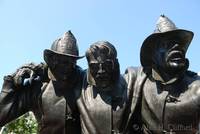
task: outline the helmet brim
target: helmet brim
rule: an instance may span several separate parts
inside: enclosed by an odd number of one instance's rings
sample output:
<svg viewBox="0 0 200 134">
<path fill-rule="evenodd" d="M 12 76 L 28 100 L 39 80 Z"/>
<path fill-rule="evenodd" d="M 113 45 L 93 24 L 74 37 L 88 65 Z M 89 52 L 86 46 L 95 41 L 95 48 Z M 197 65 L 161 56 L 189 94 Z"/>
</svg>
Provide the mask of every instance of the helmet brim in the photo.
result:
<svg viewBox="0 0 200 134">
<path fill-rule="evenodd" d="M 64 54 L 53 50 L 47 49 L 45 49 L 43 53 L 44 59 L 47 64 L 49 62 L 49 58 L 53 56 L 57 56 L 55 55 L 60 56 L 60 55 L 63 56 L 74 58 L 77 60 L 78 60 L 84 57 L 85 56 L 79 56 L 68 54 Z"/>
</svg>

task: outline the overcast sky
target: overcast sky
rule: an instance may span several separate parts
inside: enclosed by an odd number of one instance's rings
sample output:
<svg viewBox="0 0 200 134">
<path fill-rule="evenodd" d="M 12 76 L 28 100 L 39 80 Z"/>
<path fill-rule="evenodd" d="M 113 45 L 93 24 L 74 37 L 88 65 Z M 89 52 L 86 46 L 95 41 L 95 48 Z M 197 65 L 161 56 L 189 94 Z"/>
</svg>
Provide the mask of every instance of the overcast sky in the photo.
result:
<svg viewBox="0 0 200 134">
<path fill-rule="evenodd" d="M 190 69 L 196 72 L 200 70 L 200 27 L 199 29 L 200 19 L 199 15 L 200 11 L 200 0 L 119 0 L 31 0 L 0 0 L 0 49 L 0 83 L 2 86 L 2 80 L 4 75 L 12 73 L 19 67 L 25 63 L 32 62 L 38 63 L 43 62 L 43 50 L 50 47 L 53 41 L 59 37 L 62 36 L 65 31 L 71 30 L 77 39 L 79 47 L 80 55 L 84 55 L 87 48 L 93 43 L 100 40 L 106 40 L 115 45 L 118 52 L 118 57 L 121 68 L 121 74 L 129 66 L 140 66 L 139 54 L 141 45 L 145 38 L 154 32 L 156 21 L 161 14 L 164 14 L 174 21 L 177 27 L 184 29 L 190 30 L 194 32 L 194 38 L 188 51 L 187 56 L 190 61 Z M 78 63 L 82 68 L 87 68 L 87 64 L 86 59 L 82 59 Z"/>
</svg>

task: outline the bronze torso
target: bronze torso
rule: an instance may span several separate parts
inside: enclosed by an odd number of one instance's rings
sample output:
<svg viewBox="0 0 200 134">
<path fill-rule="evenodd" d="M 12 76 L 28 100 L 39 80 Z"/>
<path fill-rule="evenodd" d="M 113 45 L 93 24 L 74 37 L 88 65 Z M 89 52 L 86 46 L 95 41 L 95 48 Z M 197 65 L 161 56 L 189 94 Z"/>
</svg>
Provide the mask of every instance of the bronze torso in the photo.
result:
<svg viewBox="0 0 200 134">
<path fill-rule="evenodd" d="M 0 107 L 2 111 L 0 113 L 0 127 L 12 120 L 29 111 L 33 112 L 38 122 L 39 131 L 38 129 L 39 134 L 80 134 L 81 132 L 79 114 L 76 102 L 79 95 L 82 84 L 82 77 L 84 73 L 81 69 L 77 68 L 76 77 L 75 84 L 70 82 L 71 86 L 63 86 L 67 88 L 62 88 L 58 85 L 62 85 L 60 82 L 56 83 L 51 80 L 47 82 L 36 81 L 32 81 L 31 87 L 24 87 L 23 89 L 15 90 L 12 89 L 12 85 L 7 81 L 4 82 L 5 85 L 0 95 Z"/>
<path fill-rule="evenodd" d="M 47 84 L 43 85 L 46 86 L 41 96 L 41 101 L 40 105 L 41 109 L 40 108 L 42 114 L 41 119 L 41 126 L 39 131 L 43 134 L 48 133 L 56 134 L 57 133 L 63 134 L 67 133 L 71 133 L 75 134 L 80 133 L 80 129 L 79 114 L 76 104 L 76 100 L 80 89 L 80 85 L 78 84 L 72 89 L 62 89 L 66 91 L 58 91 L 61 89 L 57 89 L 54 85 L 52 81 L 51 81 L 46 85 Z M 67 91 L 68 90 L 72 90 L 71 91 Z M 77 126 L 74 128 L 72 127 Z"/>
<path fill-rule="evenodd" d="M 50 131 L 53 133 L 58 132 L 62 134 L 62 133 L 64 134 L 65 132 L 65 121 L 63 117 L 65 117 L 66 109 L 66 101 L 64 97 L 62 96 L 57 96 L 54 89 L 52 82 L 51 80 L 49 84 L 46 83 L 44 86 L 46 86 L 42 95 L 41 96 L 41 104 L 40 102 L 41 108 L 42 117 L 41 120 L 41 127 L 39 131 L 42 133 L 49 132 L 49 128 L 50 129 L 53 127 L 55 127 L 55 129 Z M 51 100 L 48 99 L 51 98 Z M 57 125 L 57 127 L 54 126 Z M 59 111 L 61 112 L 56 112 Z"/>
<path fill-rule="evenodd" d="M 85 134 L 116 134 L 120 133 L 120 127 L 122 122 L 122 118 L 125 113 L 125 109 L 126 103 L 128 100 L 127 88 L 126 83 L 123 77 L 121 75 L 119 79 L 111 88 L 110 86 L 112 92 L 106 91 L 102 91 L 96 87 L 92 85 L 88 85 L 86 81 L 84 83 L 81 96 L 79 100 L 78 101 L 78 106 L 80 110 L 81 117 L 82 131 Z"/>
<path fill-rule="evenodd" d="M 199 104 L 200 95 L 199 97 L 200 90 L 199 85 L 200 87 L 200 81 L 195 78 L 189 76 L 185 76 L 182 80 L 175 85 L 167 86 L 163 86 L 159 84 L 148 79 L 146 81 L 144 84 L 143 90 L 142 105 L 142 112 L 141 110 L 144 131 L 147 133 L 160 134 L 169 132 L 173 132 L 176 134 L 194 134 L 198 131 L 198 127 L 200 119 L 199 113 L 200 109 Z"/>
</svg>

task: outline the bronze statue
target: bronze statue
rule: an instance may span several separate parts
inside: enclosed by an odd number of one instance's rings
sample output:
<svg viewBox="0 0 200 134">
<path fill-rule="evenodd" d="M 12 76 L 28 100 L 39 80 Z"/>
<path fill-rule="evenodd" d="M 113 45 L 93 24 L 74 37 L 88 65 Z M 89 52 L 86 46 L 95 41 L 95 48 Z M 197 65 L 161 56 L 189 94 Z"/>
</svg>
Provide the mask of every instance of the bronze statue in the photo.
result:
<svg viewBox="0 0 200 134">
<path fill-rule="evenodd" d="M 64 34 L 64 36 L 53 42 L 51 49 L 44 50 L 44 59 L 46 64 L 42 63 L 38 65 L 32 64 L 27 64 L 19 68 L 16 72 L 11 75 L 5 76 L 3 86 L 0 95 L 0 127 L 29 111 L 33 112 L 38 122 L 39 126 L 39 134 L 65 134 L 67 133 L 78 134 L 82 133 L 87 134 L 151 134 L 193 134 L 198 132 L 200 120 L 199 112 L 200 110 L 200 79 L 195 72 L 188 71 L 189 61 L 185 56 L 190 43 L 193 37 L 193 32 L 182 29 L 178 29 L 170 19 L 163 15 L 161 15 L 157 23 L 155 32 L 146 38 L 142 44 L 140 56 L 142 67 L 136 68 L 128 68 L 123 76 L 121 75 L 115 47 L 110 43 L 106 41 L 94 42 L 86 52 L 87 61 L 89 66 L 85 73 L 75 62 L 82 57 L 79 54 L 76 39 L 70 31 Z"/>
<path fill-rule="evenodd" d="M 114 46 L 110 43 L 106 41 L 98 41 L 90 46 L 86 53 L 86 56 L 88 63 L 89 68 L 83 82 L 83 87 L 80 98 L 78 101 L 78 105 L 81 117 L 81 121 L 82 133 L 87 134 L 118 134 L 124 132 L 123 128 L 125 118 L 129 113 L 127 106 L 128 100 L 130 103 L 129 96 L 129 91 L 127 87 L 127 84 L 124 78 L 120 73 L 119 65 L 117 57 L 117 52 Z"/>
<path fill-rule="evenodd" d="M 157 23 L 155 32 L 146 38 L 143 43 L 141 49 L 140 57 L 141 63 L 143 67 L 144 74 L 136 75 L 140 81 L 136 81 L 135 85 L 134 87 L 136 91 L 143 90 L 138 92 L 141 99 L 140 102 L 140 107 L 141 109 L 134 114 L 133 119 L 140 115 L 142 127 L 136 129 L 142 129 L 144 134 L 164 134 L 162 133 L 171 134 L 195 134 L 199 131 L 200 115 L 199 117 L 200 106 L 199 108 L 200 100 L 200 81 L 198 76 L 194 72 L 188 71 L 189 61 L 185 56 L 186 52 L 191 41 L 193 37 L 193 32 L 186 30 L 182 29 L 178 29 L 175 25 L 170 19 L 163 15 L 161 15 Z M 132 122 L 133 128 L 137 125 Z M 144 78 L 139 78 L 141 76 Z"/>
<path fill-rule="evenodd" d="M 43 64 L 36 65 L 30 64 L 23 66 L 17 70 L 14 74 L 10 75 L 4 77 L 4 82 L 0 96 L 0 127 L 29 111 L 33 112 L 38 122 L 39 128 L 38 132 L 41 134 L 64 134 L 68 133 L 75 134 L 80 134 L 81 132 L 79 113 L 77 108 L 76 101 L 80 91 L 82 84 L 83 71 L 80 67 L 76 65 L 76 61 L 81 58 L 83 58 L 79 56 L 78 47 L 74 35 L 69 31 L 64 34 L 64 36 L 54 41 L 50 49 L 44 50 L 44 59 L 47 65 Z M 28 81 L 24 80 L 29 77 Z"/>
</svg>

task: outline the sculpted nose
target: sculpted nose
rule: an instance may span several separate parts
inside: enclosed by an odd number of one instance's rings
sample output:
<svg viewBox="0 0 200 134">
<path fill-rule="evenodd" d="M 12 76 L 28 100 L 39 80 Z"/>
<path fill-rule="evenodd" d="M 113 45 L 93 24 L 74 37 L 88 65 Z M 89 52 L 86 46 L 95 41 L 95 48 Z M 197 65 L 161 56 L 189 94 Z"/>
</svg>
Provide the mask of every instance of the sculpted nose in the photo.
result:
<svg viewBox="0 0 200 134">
<path fill-rule="evenodd" d="M 169 49 L 169 51 L 180 50 L 182 50 L 180 46 L 180 44 L 176 43 L 175 43 L 172 48 Z"/>
<path fill-rule="evenodd" d="M 99 68 L 98 73 L 104 73 L 105 71 L 102 66 L 102 64 L 99 64 Z"/>
</svg>

